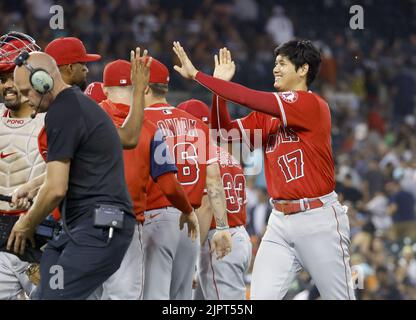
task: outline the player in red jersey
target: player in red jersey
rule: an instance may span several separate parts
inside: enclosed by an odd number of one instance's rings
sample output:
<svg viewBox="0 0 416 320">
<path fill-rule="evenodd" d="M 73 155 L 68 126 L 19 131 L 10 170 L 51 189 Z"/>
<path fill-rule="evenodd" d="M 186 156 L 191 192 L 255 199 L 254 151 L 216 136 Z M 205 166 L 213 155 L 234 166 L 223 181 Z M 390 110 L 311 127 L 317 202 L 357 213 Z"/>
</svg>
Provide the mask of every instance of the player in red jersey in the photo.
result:
<svg viewBox="0 0 416 320">
<path fill-rule="evenodd" d="M 231 121 L 224 105 L 220 106 L 216 116 L 220 119 L 222 128 L 239 128 L 246 142 L 252 141 L 249 137 L 253 129 L 263 129 L 264 139 L 268 142 L 264 146 L 266 179 L 269 193 L 274 207 L 254 264 L 251 295 L 252 299 L 283 299 L 296 273 L 303 267 L 310 273 L 323 299 L 355 299 L 353 290 L 348 246 L 350 242 L 349 223 L 345 208 L 339 203 L 335 192 L 334 165 L 331 147 L 331 118 L 328 104 L 320 96 L 307 90 L 318 72 L 321 60 L 319 51 L 308 41 L 294 40 L 283 44 L 275 49 L 274 86 L 278 92 L 265 92 L 252 90 L 240 85 L 212 77 L 197 71 L 178 42 L 174 42 L 174 50 L 182 65 L 174 67 L 183 77 L 195 80 L 222 98 L 258 111 L 236 121 Z M 236 68 L 227 49 L 220 51 L 220 60 L 216 64 L 216 72 L 222 79 L 230 80 Z M 263 116 L 263 112 L 273 117 Z"/>
<path fill-rule="evenodd" d="M 96 102 L 99 104 L 99 103 L 107 98 L 104 92 L 103 91 L 103 87 L 102 89 L 103 83 L 101 82 L 93 82 L 89 84 L 85 90 L 84 93 L 91 98 Z"/>
<path fill-rule="evenodd" d="M 218 231 L 214 239 L 217 255 L 221 257 L 231 252 L 231 239 L 228 229 L 226 211 L 225 197 L 220 178 L 215 152 L 210 152 L 211 145 L 208 127 L 198 119 L 168 104 L 166 97 L 168 90 L 169 73 L 167 68 L 154 58 L 150 68 L 149 86 L 145 93 L 145 118 L 154 123 L 163 133 L 166 138 L 166 142 L 178 168 L 177 178 L 181 183 L 193 208 L 200 207 L 204 188 L 207 187 L 210 201 L 215 213 Z M 177 225 L 181 212 L 172 207 L 171 203 L 161 192 L 158 186 L 150 180 L 147 189 L 146 220 L 144 227 L 145 257 L 145 284 L 144 299 L 191 299 L 192 278 L 199 244 L 197 240 L 193 244 L 186 235 L 186 231 L 178 232 Z M 159 155 L 157 150 L 155 156 Z"/>
<path fill-rule="evenodd" d="M 246 296 L 246 289 L 244 277 L 251 260 L 251 242 L 248 234 L 245 228 L 246 222 L 246 203 L 245 188 L 246 182 L 242 168 L 238 161 L 229 153 L 221 147 L 217 146 L 216 151 L 222 181 L 225 192 L 228 223 L 232 237 L 233 251 L 221 260 L 214 259 L 211 247 L 212 239 L 216 229 L 216 225 L 209 202 L 203 199 L 201 207 L 197 211 L 198 219 L 200 223 L 201 241 L 201 250 L 197 264 L 198 282 L 197 293 L 195 293 L 194 299 L 202 298 L 206 300 L 244 300 Z M 209 124 L 210 115 L 208 106 L 201 101 L 192 99 L 178 105 L 177 108 L 185 111 L 193 115 L 207 124 Z M 202 294 L 201 298 L 198 294 Z"/>
<path fill-rule="evenodd" d="M 101 299 L 112 299 L 135 300 L 143 298 L 144 273 L 142 225 L 144 221 L 144 213 L 146 206 L 146 186 L 150 177 L 174 206 L 183 212 L 183 220 L 188 224 L 188 228 L 193 232 L 193 236 L 196 237 L 198 222 L 195 214 L 187 199 L 182 187 L 175 177 L 177 170 L 176 166 L 170 162 L 158 164 L 153 155 L 157 147 L 166 150 L 166 145 L 162 139 L 155 138 L 157 128 L 150 121 L 145 120 L 141 130 L 138 144 L 133 150 L 123 150 L 125 177 L 132 200 L 136 217 L 139 222 L 132 241 L 120 267 L 103 285 Z M 106 65 L 103 74 L 103 89 L 107 99 L 102 101 L 100 105 L 109 115 L 117 127 L 122 125 L 129 112 L 132 92 L 132 84 L 130 78 L 132 64 L 124 60 L 116 60 Z"/>
</svg>

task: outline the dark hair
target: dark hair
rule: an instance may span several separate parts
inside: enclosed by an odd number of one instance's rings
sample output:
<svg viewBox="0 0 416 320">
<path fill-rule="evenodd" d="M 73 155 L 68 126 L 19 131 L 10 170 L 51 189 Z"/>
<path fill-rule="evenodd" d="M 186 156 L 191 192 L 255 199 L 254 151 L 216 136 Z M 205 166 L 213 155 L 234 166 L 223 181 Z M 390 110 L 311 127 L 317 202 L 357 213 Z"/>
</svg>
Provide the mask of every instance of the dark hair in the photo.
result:
<svg viewBox="0 0 416 320">
<path fill-rule="evenodd" d="M 309 64 L 309 69 L 307 75 L 307 86 L 309 86 L 314 80 L 319 71 L 321 59 L 320 51 L 313 45 L 311 41 L 307 40 L 292 40 L 281 45 L 275 48 L 274 52 L 275 56 L 281 55 L 288 58 L 290 62 L 294 64 L 296 71 L 305 64 Z"/>
<path fill-rule="evenodd" d="M 149 83 L 149 86 L 154 96 L 159 98 L 164 97 L 167 95 L 168 91 L 168 86 L 167 84 L 155 83 Z"/>
</svg>

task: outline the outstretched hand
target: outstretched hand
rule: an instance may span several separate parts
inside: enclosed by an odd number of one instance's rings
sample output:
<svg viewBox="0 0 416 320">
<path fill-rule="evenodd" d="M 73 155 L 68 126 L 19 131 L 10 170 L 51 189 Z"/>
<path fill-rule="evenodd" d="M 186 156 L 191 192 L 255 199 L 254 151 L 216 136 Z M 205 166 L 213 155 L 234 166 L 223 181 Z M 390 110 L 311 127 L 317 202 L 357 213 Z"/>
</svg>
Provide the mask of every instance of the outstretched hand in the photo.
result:
<svg viewBox="0 0 416 320">
<path fill-rule="evenodd" d="M 131 68 L 131 80 L 134 88 L 140 90 L 145 90 L 149 82 L 150 70 L 150 66 L 152 62 L 152 57 L 148 58 L 147 59 L 148 51 L 145 49 L 142 56 L 140 54 L 140 49 L 138 46 L 135 51 L 131 50 L 130 56 Z"/>
<path fill-rule="evenodd" d="M 214 59 L 215 67 L 213 75 L 216 78 L 218 78 L 223 80 L 230 81 L 233 77 L 235 73 L 235 69 L 236 69 L 234 61 L 232 60 L 231 53 L 225 46 L 224 48 L 220 49 L 219 54 L 219 56 L 215 54 Z"/>
<path fill-rule="evenodd" d="M 177 56 L 181 64 L 181 66 L 179 66 L 175 65 L 174 68 L 177 72 L 181 74 L 182 77 L 189 79 L 194 79 L 198 71 L 193 65 L 180 43 L 178 41 L 174 41 L 173 44 L 173 50 Z"/>
</svg>

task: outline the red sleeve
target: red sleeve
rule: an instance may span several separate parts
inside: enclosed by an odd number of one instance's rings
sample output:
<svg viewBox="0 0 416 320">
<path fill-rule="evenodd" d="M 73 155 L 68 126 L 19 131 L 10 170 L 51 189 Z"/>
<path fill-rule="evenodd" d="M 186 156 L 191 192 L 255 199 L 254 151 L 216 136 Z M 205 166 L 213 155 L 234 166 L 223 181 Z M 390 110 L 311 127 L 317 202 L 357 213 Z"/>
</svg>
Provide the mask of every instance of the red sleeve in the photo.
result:
<svg viewBox="0 0 416 320">
<path fill-rule="evenodd" d="M 316 121 L 320 121 L 320 113 L 318 100 L 313 93 L 302 91 L 292 91 L 275 93 L 253 90 L 235 83 L 218 79 L 200 72 L 199 71 L 194 79 L 214 93 L 225 99 L 263 113 L 265 113 L 279 118 L 285 127 L 290 126 L 309 129 L 317 125 Z"/>
<path fill-rule="evenodd" d="M 182 186 L 176 178 L 174 173 L 170 172 L 158 177 L 157 182 L 156 182 L 163 193 L 172 205 L 183 213 L 190 214 L 193 210 L 192 206 L 191 206 Z"/>
<path fill-rule="evenodd" d="M 211 110 L 211 125 L 216 129 L 218 128 L 227 130 L 225 132 L 220 130 L 219 134 L 222 140 L 227 141 L 241 141 L 247 144 L 250 149 L 254 150 L 257 143 L 256 135 L 260 136 L 263 143 L 268 133 L 264 124 L 264 118 L 270 119 L 271 116 L 256 112 L 252 112 L 247 116 L 243 118 L 235 120 L 231 120 L 226 104 L 226 100 L 214 94 L 213 98 L 213 102 Z M 232 132 L 238 129 L 238 135 Z"/>
<path fill-rule="evenodd" d="M 228 81 L 221 80 L 205 74 L 201 72 L 198 72 L 195 78 L 196 81 L 214 93 L 225 99 L 261 112 L 263 112 L 280 118 L 280 113 L 277 107 L 276 98 L 273 93 L 253 90 L 241 85 Z"/>
<path fill-rule="evenodd" d="M 228 131 L 232 129 L 240 129 L 236 120 L 232 120 L 229 114 L 227 106 L 226 101 L 217 95 L 214 94 L 213 96 L 211 112 L 211 125 L 213 129 L 224 129 Z M 223 140 L 228 140 L 227 138 Z"/>
</svg>

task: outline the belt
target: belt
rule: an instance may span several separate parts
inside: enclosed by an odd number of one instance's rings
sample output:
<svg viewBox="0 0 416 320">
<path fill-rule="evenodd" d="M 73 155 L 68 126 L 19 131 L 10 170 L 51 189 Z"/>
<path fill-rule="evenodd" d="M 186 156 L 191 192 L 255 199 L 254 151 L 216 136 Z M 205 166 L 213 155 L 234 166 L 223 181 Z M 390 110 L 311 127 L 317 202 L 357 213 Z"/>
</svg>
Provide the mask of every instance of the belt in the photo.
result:
<svg viewBox="0 0 416 320">
<path fill-rule="evenodd" d="M 323 202 L 319 199 L 302 199 L 298 200 L 273 200 L 273 205 L 276 210 L 280 212 L 284 213 L 284 215 L 289 215 L 294 214 L 308 210 L 318 208 L 323 206 Z"/>
<path fill-rule="evenodd" d="M 27 213 L 27 210 L 11 210 L 13 211 L 0 210 L 0 215 L 17 216 L 18 216 L 24 213 Z"/>
</svg>

